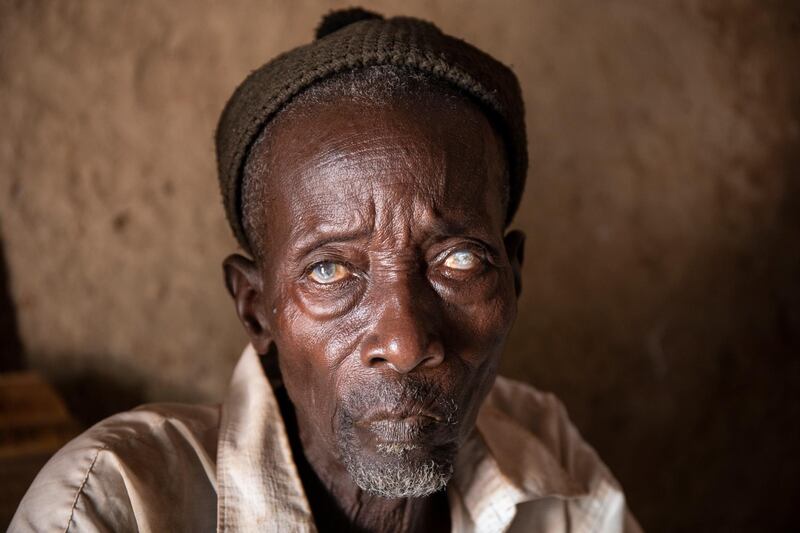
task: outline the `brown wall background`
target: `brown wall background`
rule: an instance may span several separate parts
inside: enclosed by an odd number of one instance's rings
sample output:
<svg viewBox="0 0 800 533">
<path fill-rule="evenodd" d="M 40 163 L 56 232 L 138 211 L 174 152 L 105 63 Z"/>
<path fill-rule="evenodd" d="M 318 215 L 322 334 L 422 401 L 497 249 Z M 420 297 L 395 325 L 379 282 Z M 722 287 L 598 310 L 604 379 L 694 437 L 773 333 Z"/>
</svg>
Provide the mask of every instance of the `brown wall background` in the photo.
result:
<svg viewBox="0 0 800 533">
<path fill-rule="evenodd" d="M 800 10 L 794 2 L 761 0 L 671 1 L 612 0 L 460 1 L 362 1 L 382 13 L 418 15 L 490 52 L 514 68 L 524 86 L 532 163 L 526 197 L 515 224 L 529 234 L 520 317 L 509 344 L 504 372 L 559 394 L 575 421 L 624 484 L 633 509 L 649 531 L 760 531 L 788 529 L 800 487 L 800 402 L 796 399 L 800 380 Z M 277 53 L 310 40 L 321 13 L 350 2 L 246 0 L 242 1 L 86 2 L 5 1 L 0 7 L 0 222 L 10 292 L 3 318 L 3 366 L 37 369 L 60 387 L 76 414 L 86 422 L 136 403 L 155 400 L 212 401 L 219 400 L 245 340 L 223 288 L 220 261 L 235 245 L 223 218 L 215 177 L 212 132 L 225 99 L 246 73 Z"/>
</svg>

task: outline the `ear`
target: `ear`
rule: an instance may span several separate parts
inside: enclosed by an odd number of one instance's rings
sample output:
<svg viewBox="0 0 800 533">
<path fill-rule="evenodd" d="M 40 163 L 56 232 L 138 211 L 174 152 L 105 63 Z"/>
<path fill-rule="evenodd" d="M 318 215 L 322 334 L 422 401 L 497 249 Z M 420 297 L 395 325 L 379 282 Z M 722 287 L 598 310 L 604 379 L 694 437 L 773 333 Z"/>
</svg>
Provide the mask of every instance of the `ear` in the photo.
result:
<svg viewBox="0 0 800 533">
<path fill-rule="evenodd" d="M 506 252 L 510 262 L 514 276 L 515 288 L 517 297 L 521 295 L 522 285 L 521 274 L 524 255 L 525 234 L 519 230 L 512 230 L 506 234 L 504 241 Z"/>
<path fill-rule="evenodd" d="M 267 354 L 271 341 L 271 336 L 265 308 L 263 304 L 262 281 L 260 272 L 256 264 L 251 260 L 238 254 L 232 254 L 225 259 L 223 266 L 226 286 L 234 301 L 237 314 L 256 351 L 260 354 Z"/>
</svg>

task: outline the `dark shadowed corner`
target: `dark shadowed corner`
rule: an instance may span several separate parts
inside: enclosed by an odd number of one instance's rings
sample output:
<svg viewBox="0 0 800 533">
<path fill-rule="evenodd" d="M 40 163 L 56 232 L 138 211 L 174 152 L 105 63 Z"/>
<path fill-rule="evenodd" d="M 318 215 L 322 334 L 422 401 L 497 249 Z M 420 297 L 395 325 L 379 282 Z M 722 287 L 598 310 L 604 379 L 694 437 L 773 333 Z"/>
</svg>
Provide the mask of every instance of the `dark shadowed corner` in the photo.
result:
<svg viewBox="0 0 800 533">
<path fill-rule="evenodd" d="M 23 349 L 18 330 L 16 310 L 10 290 L 9 270 L 6 263 L 4 243 L 2 236 L 2 228 L 0 228 L 0 372 L 5 372 L 21 370 L 23 365 Z"/>
<path fill-rule="evenodd" d="M 765 139 L 775 132 L 785 132 L 759 160 L 730 169 L 743 172 L 753 203 L 736 202 L 728 181 L 720 181 L 717 192 L 718 238 L 697 254 L 683 285 L 672 295 L 674 308 L 682 310 L 662 337 L 663 351 L 686 356 L 659 381 L 652 383 L 646 396 L 627 399 L 628 404 L 670 405 L 670 414 L 639 429 L 644 446 L 620 450 L 610 432 L 591 437 L 626 487 L 635 510 L 647 531 L 790 531 L 796 529 L 796 501 L 800 488 L 800 464 L 795 457 L 800 446 L 800 402 L 796 399 L 800 384 L 800 176 L 800 79 L 797 68 L 787 68 L 800 50 L 800 14 L 796 3 L 779 2 L 741 3 L 738 10 L 723 2 L 705 12 L 742 65 L 765 40 L 759 37 L 767 21 L 774 27 L 771 53 L 781 58 L 786 70 L 772 73 L 775 98 L 768 112 L 745 100 L 740 103 L 741 113 L 758 126 Z M 780 183 L 780 193 L 768 208 L 759 207 L 769 183 Z M 744 86 L 748 73 L 739 73 Z"/>
</svg>

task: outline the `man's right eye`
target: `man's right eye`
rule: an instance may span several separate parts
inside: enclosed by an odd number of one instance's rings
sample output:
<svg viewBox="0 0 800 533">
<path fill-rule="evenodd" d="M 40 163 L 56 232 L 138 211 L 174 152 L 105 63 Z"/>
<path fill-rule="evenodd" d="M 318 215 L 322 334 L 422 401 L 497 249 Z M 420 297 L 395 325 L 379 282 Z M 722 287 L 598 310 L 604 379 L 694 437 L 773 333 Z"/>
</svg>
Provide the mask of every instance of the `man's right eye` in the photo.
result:
<svg viewBox="0 0 800 533">
<path fill-rule="evenodd" d="M 332 261 L 324 261 L 313 264 L 308 275 L 314 282 L 321 284 L 330 284 L 342 280 L 350 275 L 349 269 L 344 265 L 340 263 Z"/>
</svg>

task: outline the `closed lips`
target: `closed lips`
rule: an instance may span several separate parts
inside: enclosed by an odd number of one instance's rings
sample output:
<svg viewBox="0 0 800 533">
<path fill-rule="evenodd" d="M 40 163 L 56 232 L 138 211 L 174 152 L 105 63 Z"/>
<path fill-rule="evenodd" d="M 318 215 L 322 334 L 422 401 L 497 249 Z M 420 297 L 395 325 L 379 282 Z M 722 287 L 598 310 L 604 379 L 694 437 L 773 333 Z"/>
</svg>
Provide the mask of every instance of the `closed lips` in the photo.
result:
<svg viewBox="0 0 800 533">
<path fill-rule="evenodd" d="M 377 420 L 370 422 L 367 426 L 371 432 L 375 434 L 380 440 L 387 442 L 406 442 L 416 440 L 424 433 L 426 429 L 437 422 L 434 418 L 427 416 L 414 415 L 412 416 L 397 418 L 386 418 Z"/>
</svg>

